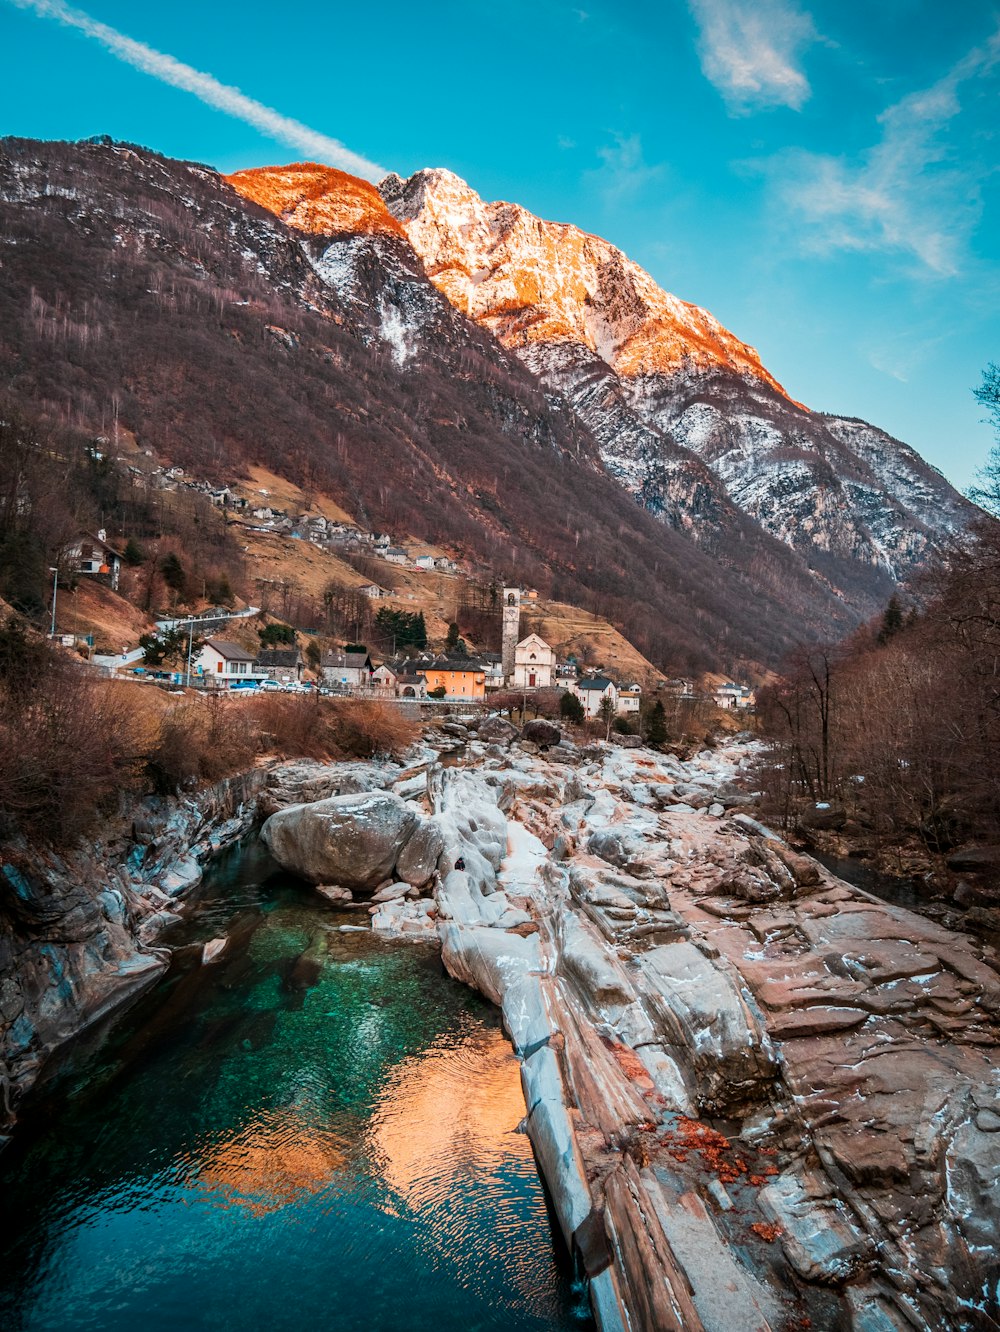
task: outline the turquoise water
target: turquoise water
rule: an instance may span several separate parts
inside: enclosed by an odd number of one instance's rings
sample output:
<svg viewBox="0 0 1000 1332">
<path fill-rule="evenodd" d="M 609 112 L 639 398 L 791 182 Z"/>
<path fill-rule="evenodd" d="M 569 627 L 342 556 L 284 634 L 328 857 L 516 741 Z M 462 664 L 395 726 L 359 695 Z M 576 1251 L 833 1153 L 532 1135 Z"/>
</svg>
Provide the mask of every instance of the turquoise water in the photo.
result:
<svg viewBox="0 0 1000 1332">
<path fill-rule="evenodd" d="M 332 928 L 344 920 L 275 868 L 257 845 L 229 853 L 206 883 L 199 910 L 170 941 L 177 947 L 173 972 L 113 1028 L 79 1047 L 0 1160 L 0 1194 L 8 1241 L 0 1254 L 0 1328 L 139 1332 L 192 1328 L 244 1332 L 260 1329 L 413 1329 L 418 1332 L 536 1331 L 589 1327 L 584 1298 L 555 1254 L 550 1220 L 527 1138 L 514 1130 L 524 1112 L 516 1065 L 489 1006 L 442 974 L 439 957 L 426 947 L 381 945 L 369 935 L 341 935 Z M 233 942 L 217 962 L 203 967 L 198 944 L 228 931 Z"/>
</svg>

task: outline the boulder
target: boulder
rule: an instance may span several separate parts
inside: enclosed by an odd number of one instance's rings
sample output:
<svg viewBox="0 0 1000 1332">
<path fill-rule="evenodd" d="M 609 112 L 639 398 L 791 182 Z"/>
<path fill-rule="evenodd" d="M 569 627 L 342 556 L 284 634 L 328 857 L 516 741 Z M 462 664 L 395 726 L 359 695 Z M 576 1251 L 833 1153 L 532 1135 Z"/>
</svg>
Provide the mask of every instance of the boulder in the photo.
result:
<svg viewBox="0 0 1000 1332">
<path fill-rule="evenodd" d="M 409 885 L 420 887 L 429 882 L 436 870 L 439 858 L 444 848 L 444 837 L 438 824 L 429 819 L 423 819 L 408 839 L 398 857 L 395 867 L 399 878 Z"/>
<path fill-rule="evenodd" d="M 558 745 L 561 741 L 563 735 L 559 726 L 540 717 L 527 722 L 522 729 L 522 739 L 530 741 L 540 746 L 551 746 Z"/>
<path fill-rule="evenodd" d="M 590 852 L 611 864 L 632 873 L 643 873 L 648 871 L 644 862 L 642 845 L 638 840 L 622 830 L 614 829 L 601 829 L 594 832 L 590 837 L 587 845 Z"/>
<path fill-rule="evenodd" d="M 370 901 L 375 905 L 405 897 L 411 886 L 403 880 L 386 885 L 374 893 Z"/>
<path fill-rule="evenodd" d="M 799 828 L 808 831 L 834 831 L 842 829 L 847 821 L 846 812 L 842 806 L 825 802 L 821 802 L 804 810 L 799 819 Z"/>
<path fill-rule="evenodd" d="M 469 728 L 460 722 L 452 721 L 444 721 L 439 724 L 438 729 L 445 735 L 451 738 L 465 740 L 469 738 L 470 734 Z"/>
<path fill-rule="evenodd" d="M 507 744 L 520 737 L 520 731 L 509 721 L 499 716 L 494 716 L 487 719 L 480 724 L 477 734 L 478 739 L 486 743 L 499 744 Z"/>
<path fill-rule="evenodd" d="M 381 768 L 372 764 L 360 763 L 329 764 L 310 760 L 299 760 L 279 765 L 268 774 L 265 789 L 260 799 L 262 813 L 270 814 L 288 806 L 315 802 L 336 796 L 382 789 L 392 781 L 398 770 Z"/>
<path fill-rule="evenodd" d="M 378 791 L 334 797 L 311 804 L 292 806 L 274 813 L 264 824 L 260 836 L 280 865 L 314 884 L 333 883 L 358 891 L 372 891 L 389 878 L 403 847 L 422 821 L 419 813 L 391 792 Z"/>
<path fill-rule="evenodd" d="M 978 845 L 966 845 L 952 852 L 947 858 L 946 864 L 949 869 L 957 873 L 972 873 L 995 874 L 1000 872 L 1000 846 Z"/>
</svg>

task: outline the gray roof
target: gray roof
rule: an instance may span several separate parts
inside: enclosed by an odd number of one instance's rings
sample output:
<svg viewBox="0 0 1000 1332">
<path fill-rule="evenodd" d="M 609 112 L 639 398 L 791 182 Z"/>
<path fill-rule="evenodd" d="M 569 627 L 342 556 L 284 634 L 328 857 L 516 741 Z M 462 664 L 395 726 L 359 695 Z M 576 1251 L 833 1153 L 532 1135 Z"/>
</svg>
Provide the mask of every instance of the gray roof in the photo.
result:
<svg viewBox="0 0 1000 1332">
<path fill-rule="evenodd" d="M 451 656 L 441 655 L 426 663 L 427 669 L 445 671 L 480 672 L 484 671 L 484 663 L 478 657 L 466 656 Z"/>
<path fill-rule="evenodd" d="M 260 666 L 267 666 L 276 667 L 287 666 L 291 667 L 296 666 L 302 662 L 302 655 L 298 648 L 294 648 L 261 650 L 257 656 L 257 661 Z"/>
<path fill-rule="evenodd" d="M 325 668 L 340 669 L 358 669 L 371 668 L 370 655 L 366 652 L 356 652 L 328 651 L 323 653 L 321 660 L 321 666 Z"/>
<path fill-rule="evenodd" d="M 604 692 L 613 682 L 610 678 L 602 675 L 598 675 L 578 680 L 577 687 L 580 690 L 596 691 Z"/>
<path fill-rule="evenodd" d="M 252 661 L 256 659 L 254 653 L 247 650 L 238 644 L 228 640 L 213 638 L 208 638 L 205 642 L 205 646 L 211 647 L 227 660 L 246 661 Z"/>
</svg>

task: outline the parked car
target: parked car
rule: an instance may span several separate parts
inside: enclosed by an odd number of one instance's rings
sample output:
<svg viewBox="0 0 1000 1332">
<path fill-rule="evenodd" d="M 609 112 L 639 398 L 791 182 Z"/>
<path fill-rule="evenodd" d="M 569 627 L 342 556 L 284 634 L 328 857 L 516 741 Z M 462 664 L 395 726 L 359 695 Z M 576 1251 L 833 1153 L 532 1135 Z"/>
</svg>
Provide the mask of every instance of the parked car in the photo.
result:
<svg viewBox="0 0 1000 1332">
<path fill-rule="evenodd" d="M 261 682 L 260 687 L 261 691 L 276 692 L 282 690 L 282 685 L 277 681 L 272 679 L 268 679 Z"/>
</svg>

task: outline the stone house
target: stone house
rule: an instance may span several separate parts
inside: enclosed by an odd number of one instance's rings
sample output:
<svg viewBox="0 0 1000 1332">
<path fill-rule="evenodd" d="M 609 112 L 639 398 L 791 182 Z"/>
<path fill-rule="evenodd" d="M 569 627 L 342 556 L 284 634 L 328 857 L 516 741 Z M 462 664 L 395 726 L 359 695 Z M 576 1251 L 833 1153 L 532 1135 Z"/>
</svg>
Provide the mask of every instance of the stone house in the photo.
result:
<svg viewBox="0 0 1000 1332">
<path fill-rule="evenodd" d="M 273 648 L 261 650 L 257 656 L 257 669 L 259 674 L 282 683 L 297 682 L 301 680 L 305 664 L 301 651 L 296 646 L 287 648 Z"/>
<path fill-rule="evenodd" d="M 428 695 L 428 684 L 426 676 L 422 671 L 412 670 L 404 670 L 397 676 L 396 689 L 396 698 L 409 698 L 426 699 Z"/>
<path fill-rule="evenodd" d="M 383 663 L 373 671 L 370 678 L 370 687 L 381 694 L 390 697 L 395 697 L 400 673 L 387 663 Z"/>
<path fill-rule="evenodd" d="M 325 651 L 322 656 L 320 669 L 323 682 L 328 685 L 356 689 L 368 687 L 374 668 L 368 651 Z"/>
</svg>

